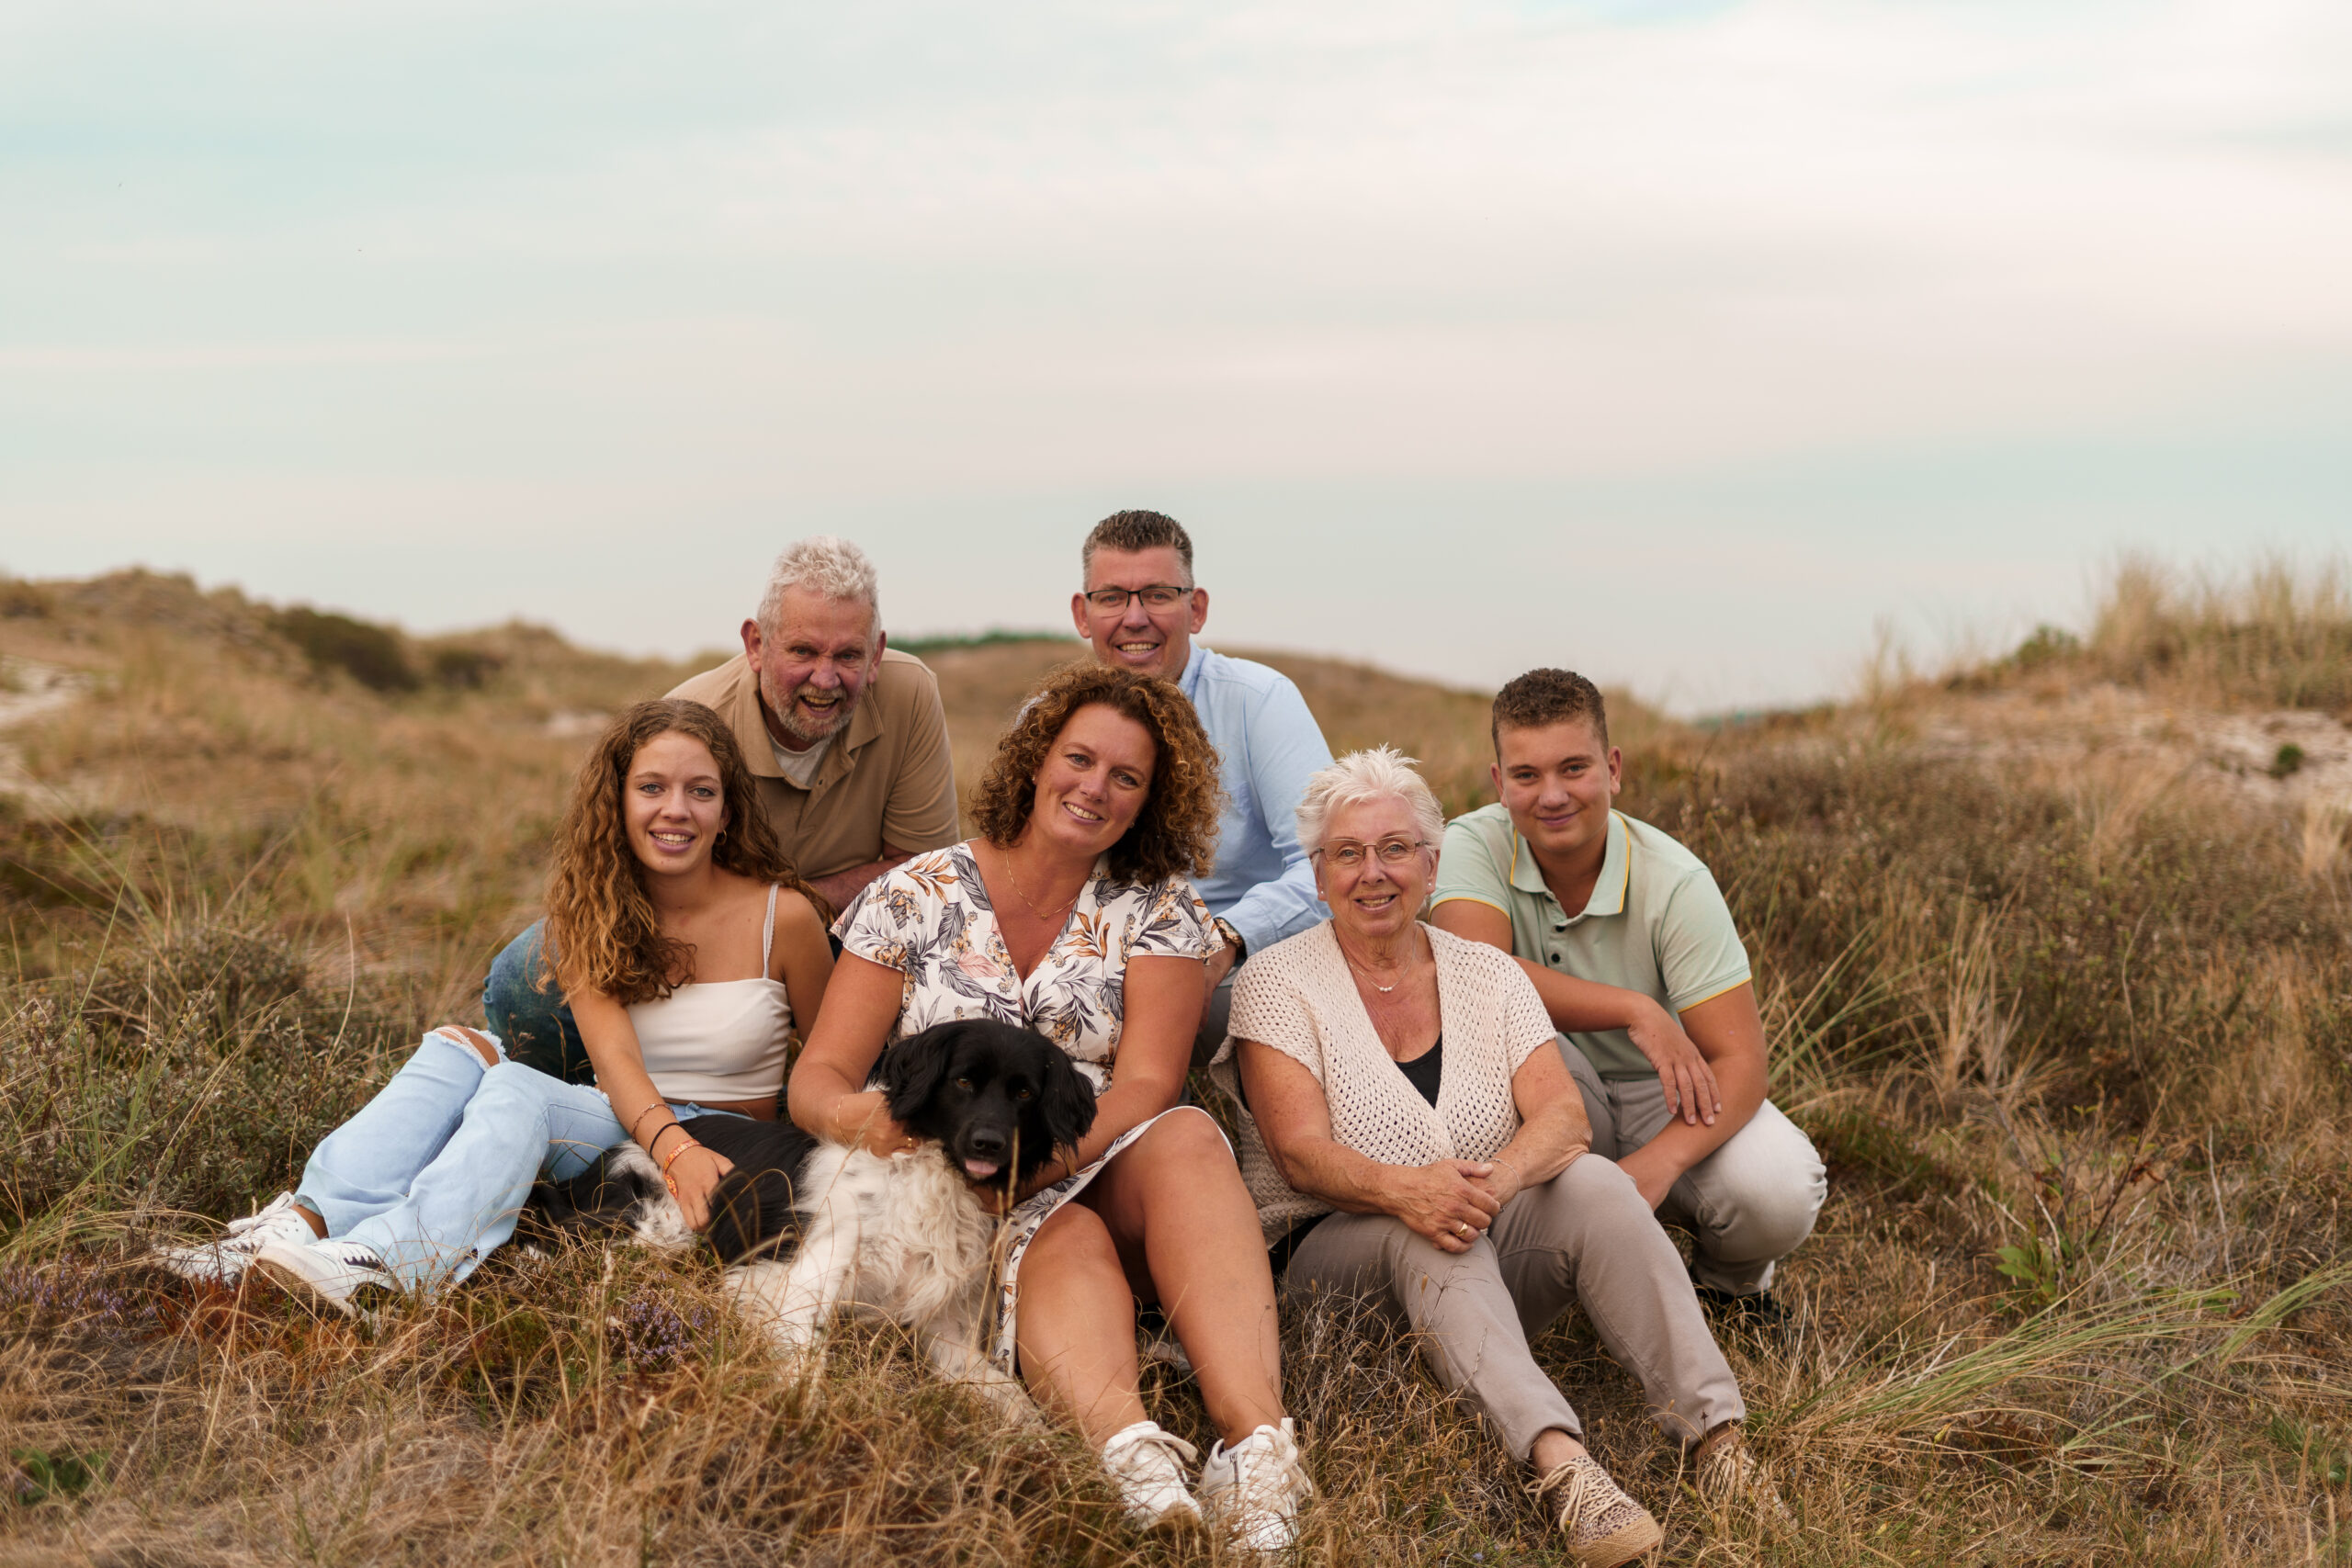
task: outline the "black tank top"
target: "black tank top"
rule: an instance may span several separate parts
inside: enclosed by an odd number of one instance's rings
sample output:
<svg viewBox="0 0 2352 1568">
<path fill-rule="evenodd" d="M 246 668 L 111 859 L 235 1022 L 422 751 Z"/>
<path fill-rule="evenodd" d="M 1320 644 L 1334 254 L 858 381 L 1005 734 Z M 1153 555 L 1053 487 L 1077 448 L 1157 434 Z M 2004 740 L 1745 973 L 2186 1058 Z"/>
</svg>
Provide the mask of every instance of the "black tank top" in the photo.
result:
<svg viewBox="0 0 2352 1568">
<path fill-rule="evenodd" d="M 1395 1063 L 1398 1069 L 1433 1108 L 1437 1103 L 1440 1091 L 1442 1065 L 1442 1033 L 1427 1052 L 1412 1060 Z"/>
</svg>

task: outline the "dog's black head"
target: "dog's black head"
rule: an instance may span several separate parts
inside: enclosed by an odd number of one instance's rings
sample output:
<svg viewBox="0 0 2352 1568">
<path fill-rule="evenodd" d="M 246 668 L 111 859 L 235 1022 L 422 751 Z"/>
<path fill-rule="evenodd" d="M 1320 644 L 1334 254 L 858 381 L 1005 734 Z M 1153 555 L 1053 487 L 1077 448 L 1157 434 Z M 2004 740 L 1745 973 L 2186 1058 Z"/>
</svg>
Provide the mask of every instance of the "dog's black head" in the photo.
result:
<svg viewBox="0 0 2352 1568">
<path fill-rule="evenodd" d="M 1096 1112 L 1093 1087 L 1058 1046 L 1032 1031 L 983 1019 L 944 1023 L 897 1042 L 885 1052 L 875 1068 L 891 1115 L 917 1136 L 938 1140 L 953 1161 L 973 1180 L 1001 1180 L 1010 1165 L 1016 1186 L 1053 1158 L 1057 1150 L 1075 1146 L 1092 1126 Z"/>
</svg>

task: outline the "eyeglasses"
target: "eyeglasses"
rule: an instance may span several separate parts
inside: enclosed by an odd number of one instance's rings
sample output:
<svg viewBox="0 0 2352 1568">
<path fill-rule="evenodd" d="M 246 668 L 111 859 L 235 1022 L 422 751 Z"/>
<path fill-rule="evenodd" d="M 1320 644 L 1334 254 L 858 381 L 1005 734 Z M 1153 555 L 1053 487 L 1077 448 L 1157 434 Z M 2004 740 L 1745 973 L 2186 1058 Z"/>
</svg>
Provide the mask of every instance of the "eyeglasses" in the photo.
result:
<svg viewBox="0 0 2352 1568">
<path fill-rule="evenodd" d="M 1427 841 L 1394 837 L 1368 845 L 1348 840 L 1338 841 L 1318 851 L 1329 863 L 1347 870 L 1360 869 L 1370 857 L 1375 855 L 1385 866 L 1399 865 L 1427 845 Z"/>
<path fill-rule="evenodd" d="M 1164 609 L 1171 607 L 1189 596 L 1194 591 L 1190 588 L 1168 584 L 1156 584 L 1136 589 L 1107 587 L 1084 592 L 1082 596 L 1095 612 L 1107 615 L 1124 613 L 1131 599 L 1140 598 L 1148 609 Z"/>
</svg>

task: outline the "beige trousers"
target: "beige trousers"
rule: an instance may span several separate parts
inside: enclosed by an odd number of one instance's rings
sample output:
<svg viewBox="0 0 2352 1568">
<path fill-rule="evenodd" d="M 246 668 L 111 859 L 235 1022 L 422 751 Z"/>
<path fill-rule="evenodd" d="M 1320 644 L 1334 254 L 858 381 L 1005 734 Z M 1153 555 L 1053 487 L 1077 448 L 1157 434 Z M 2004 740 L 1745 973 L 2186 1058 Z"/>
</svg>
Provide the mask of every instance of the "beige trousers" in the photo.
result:
<svg viewBox="0 0 2352 1568">
<path fill-rule="evenodd" d="M 1555 1428 L 1581 1437 L 1581 1422 L 1561 1392 L 1533 1361 L 1528 1342 L 1573 1302 L 1580 1303 L 1613 1359 L 1634 1373 L 1660 1430 L 1687 1444 L 1746 1412 L 1735 1378 L 1708 1331 L 1678 1253 L 1627 1177 L 1607 1159 L 1586 1154 L 1553 1180 L 1518 1194 L 1466 1254 L 1447 1253 L 1389 1216 L 1335 1213 L 1318 1223 L 1293 1253 L 1283 1282 L 1285 1292 L 1326 1290 L 1368 1299 L 1419 1336 L 1424 1358 L 1443 1387 L 1461 1393 L 1494 1425 L 1507 1450 L 1524 1462 L 1542 1432 Z"/>
<path fill-rule="evenodd" d="M 1769 1289 L 1778 1262 L 1808 1237 L 1826 1194 L 1826 1168 L 1808 1137 L 1768 1100 L 1737 1133 L 1677 1180 L 1657 1210 L 1660 1219 L 1687 1226 L 1693 1233 L 1696 1253 L 1690 1272 L 1699 1283 L 1741 1296 Z M 1672 1121 L 1658 1078 L 1604 1082 L 1580 1050 L 1563 1036 L 1557 1043 L 1584 1100 L 1591 1129 L 1591 1152 L 1614 1159 L 1645 1145 Z"/>
</svg>

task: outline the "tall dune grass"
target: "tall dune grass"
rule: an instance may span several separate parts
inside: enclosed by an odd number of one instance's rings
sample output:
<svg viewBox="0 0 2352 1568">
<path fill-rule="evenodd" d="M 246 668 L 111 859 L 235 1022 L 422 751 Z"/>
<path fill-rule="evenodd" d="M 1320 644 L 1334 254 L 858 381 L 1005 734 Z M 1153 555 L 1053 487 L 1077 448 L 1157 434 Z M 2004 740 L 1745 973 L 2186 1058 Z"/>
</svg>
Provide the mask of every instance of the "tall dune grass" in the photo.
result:
<svg viewBox="0 0 2352 1568">
<path fill-rule="evenodd" d="M 2339 556 L 2309 562 L 2274 555 L 2238 570 L 2183 571 L 2143 553 L 2120 557 L 2098 594 L 2081 653 L 2110 678 L 2166 688 L 2215 702 L 2352 712 L 2352 561 Z"/>
</svg>

